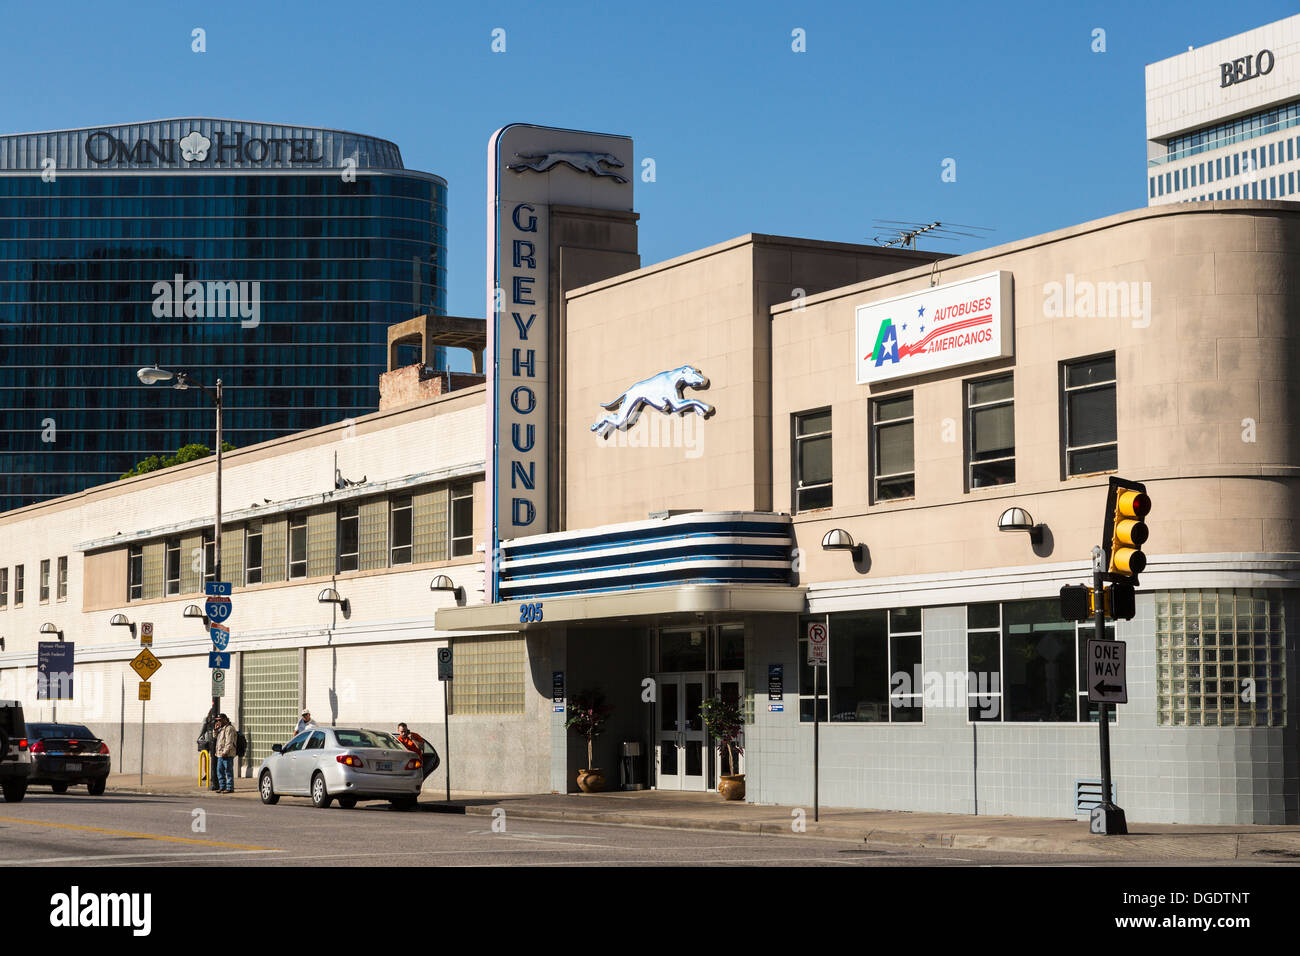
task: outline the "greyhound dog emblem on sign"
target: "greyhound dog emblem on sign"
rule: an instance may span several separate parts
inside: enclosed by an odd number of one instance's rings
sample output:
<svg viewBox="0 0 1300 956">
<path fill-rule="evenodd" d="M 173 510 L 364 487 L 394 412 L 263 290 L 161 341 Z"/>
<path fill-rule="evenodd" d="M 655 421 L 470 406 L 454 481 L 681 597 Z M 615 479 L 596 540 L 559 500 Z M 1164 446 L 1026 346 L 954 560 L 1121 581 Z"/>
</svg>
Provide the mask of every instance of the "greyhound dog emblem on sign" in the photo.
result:
<svg viewBox="0 0 1300 956">
<path fill-rule="evenodd" d="M 626 431 L 635 425 L 644 407 L 651 407 L 667 415 L 682 414 L 692 411 L 706 419 L 716 412 L 713 406 L 698 400 L 684 398 L 683 388 L 705 389 L 709 388 L 709 380 L 700 370 L 688 365 L 660 373 L 650 378 L 636 383 L 611 402 L 600 404 L 610 413 L 597 420 L 591 427 L 591 431 L 603 438 L 616 429 Z"/>
<path fill-rule="evenodd" d="M 557 165 L 563 163 L 580 172 L 587 172 L 599 177 L 609 177 L 621 184 L 629 181 L 625 178 L 612 170 L 622 168 L 625 164 L 612 154 L 607 152 L 577 151 L 515 153 L 518 159 L 532 161 L 511 164 L 506 167 L 512 171 L 519 172 L 526 170 L 546 172 Z M 611 168 L 602 168 L 602 164 Z"/>
</svg>

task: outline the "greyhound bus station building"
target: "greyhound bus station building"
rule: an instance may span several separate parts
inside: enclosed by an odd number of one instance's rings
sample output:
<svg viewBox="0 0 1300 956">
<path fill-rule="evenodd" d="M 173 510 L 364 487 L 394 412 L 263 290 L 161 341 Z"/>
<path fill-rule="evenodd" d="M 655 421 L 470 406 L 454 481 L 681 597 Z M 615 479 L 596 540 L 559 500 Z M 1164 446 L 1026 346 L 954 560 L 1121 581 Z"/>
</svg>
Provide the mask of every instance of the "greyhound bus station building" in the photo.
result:
<svg viewBox="0 0 1300 956">
<path fill-rule="evenodd" d="M 813 800 L 813 716 L 819 718 L 821 805 L 1070 818 L 1098 795 L 1098 726 L 1079 670 L 1090 626 L 1061 620 L 1059 588 L 1088 581 L 1111 475 L 1144 482 L 1154 504 L 1135 618 L 1113 625 L 1128 651 L 1128 703 L 1111 711 L 1115 798 L 1134 822 L 1300 823 L 1300 747 L 1294 698 L 1300 552 L 1300 391 L 1300 215 L 1292 204 L 1264 201 L 1197 202 L 1140 209 L 958 257 L 753 234 L 642 267 L 630 184 L 574 168 L 509 170 L 509 154 L 574 140 L 604 155 L 630 153 L 630 140 L 507 126 L 491 176 L 489 214 L 498 244 L 488 289 L 507 291 L 478 342 L 461 321 L 425 322 L 423 347 L 486 347 L 485 376 L 449 390 L 399 367 L 380 412 L 227 454 L 225 576 L 234 583 L 228 711 L 250 734 L 249 774 L 305 704 L 322 723 L 409 724 L 442 750 L 444 700 L 435 651 L 451 646 L 450 762 L 455 790 L 574 792 L 587 744 L 565 728 L 567 702 L 594 689 L 614 708 L 594 755 L 613 789 L 626 765 L 649 788 L 714 790 L 724 768 L 700 721 L 699 703 L 718 694 L 741 705 L 747 801 L 808 807 Z M 112 616 L 157 622 L 147 772 L 190 772 L 208 693 L 207 634 L 184 610 L 201 601 L 203 570 L 173 557 L 203 549 L 215 474 L 206 459 L 0 515 L 0 567 L 6 570 L 0 696 L 24 698 L 29 720 L 48 719 L 50 706 L 31 695 L 40 625 L 50 620 L 76 645 L 78 697 L 57 707 L 122 745 L 114 766 L 134 770 L 141 710 L 125 663 L 139 650 Z M 829 659 L 815 695 L 806 643 L 810 622 L 829 629 Z M 52 597 L 42 567 L 67 568 Z M 12 590 L 15 566 L 26 565 L 25 597 Z"/>
</svg>

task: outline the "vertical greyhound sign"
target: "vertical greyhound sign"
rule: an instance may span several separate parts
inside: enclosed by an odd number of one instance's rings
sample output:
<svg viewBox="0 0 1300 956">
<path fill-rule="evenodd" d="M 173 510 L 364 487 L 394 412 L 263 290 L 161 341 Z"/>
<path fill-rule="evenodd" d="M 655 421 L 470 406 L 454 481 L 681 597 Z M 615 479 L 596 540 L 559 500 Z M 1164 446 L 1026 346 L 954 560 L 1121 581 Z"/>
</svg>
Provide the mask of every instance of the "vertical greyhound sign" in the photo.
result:
<svg viewBox="0 0 1300 956">
<path fill-rule="evenodd" d="M 488 147 L 488 355 L 488 472 L 489 518 L 485 560 L 490 602 L 497 602 L 498 542 L 553 531 L 548 482 L 553 442 L 552 375 L 555 344 L 551 312 L 558 307 L 558 263 L 552 263 L 550 210 L 553 205 L 626 210 L 633 209 L 632 140 L 626 137 L 513 123 L 494 132 Z"/>
</svg>

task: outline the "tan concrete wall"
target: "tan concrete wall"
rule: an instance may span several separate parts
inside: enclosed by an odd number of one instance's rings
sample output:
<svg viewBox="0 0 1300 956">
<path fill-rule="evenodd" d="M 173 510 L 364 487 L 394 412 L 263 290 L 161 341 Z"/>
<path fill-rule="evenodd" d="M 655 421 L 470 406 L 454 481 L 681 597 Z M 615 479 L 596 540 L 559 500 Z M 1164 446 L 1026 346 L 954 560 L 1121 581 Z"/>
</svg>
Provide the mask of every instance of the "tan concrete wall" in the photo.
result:
<svg viewBox="0 0 1300 956">
<path fill-rule="evenodd" d="M 1300 302 L 1300 213 L 1283 203 L 1222 202 L 1128 213 L 943 263 L 935 279 L 940 284 L 1003 269 L 1014 272 L 1016 357 L 872 386 L 855 384 L 854 307 L 930 287 L 929 268 L 851 287 L 811 300 L 802 311 L 778 306 L 773 320 L 773 445 L 776 510 L 791 510 L 791 414 L 828 405 L 833 413 L 833 508 L 796 516 L 796 533 L 806 558 L 803 583 L 858 578 L 848 554 L 821 552 L 820 535 L 842 526 L 868 547 L 870 577 L 1085 560 L 1100 536 L 1106 476 L 1062 478 L 1059 362 L 1113 350 L 1116 354 L 1119 475 L 1149 482 L 1154 504 L 1148 555 L 1300 550 L 1295 524 L 1300 442 L 1296 432 Z M 964 381 L 1003 368 L 1015 370 L 1016 484 L 965 491 Z M 915 398 L 916 499 L 895 503 L 869 504 L 869 398 L 910 390 Z M 1065 281 L 1068 272 L 1077 282 L 1150 282 L 1151 316 L 1053 317 L 1045 311 L 1045 285 Z M 1020 504 L 1049 526 L 1049 539 L 1035 554 L 1026 535 L 999 533 L 994 527 L 1001 510 Z"/>
<path fill-rule="evenodd" d="M 749 235 L 580 289 L 569 295 L 566 322 L 564 436 L 566 507 L 565 526 L 571 529 L 642 519 L 652 512 L 671 509 L 770 510 L 772 506 L 770 306 L 802 293 L 811 294 L 934 259 L 935 255 L 767 236 Z M 600 403 L 611 401 L 635 383 L 686 364 L 696 367 L 711 380 L 708 390 L 685 389 L 684 396 L 711 404 L 717 411 L 706 421 L 694 413 L 669 417 L 648 409 L 630 430 L 599 439 L 589 428 L 604 413 Z"/>
</svg>

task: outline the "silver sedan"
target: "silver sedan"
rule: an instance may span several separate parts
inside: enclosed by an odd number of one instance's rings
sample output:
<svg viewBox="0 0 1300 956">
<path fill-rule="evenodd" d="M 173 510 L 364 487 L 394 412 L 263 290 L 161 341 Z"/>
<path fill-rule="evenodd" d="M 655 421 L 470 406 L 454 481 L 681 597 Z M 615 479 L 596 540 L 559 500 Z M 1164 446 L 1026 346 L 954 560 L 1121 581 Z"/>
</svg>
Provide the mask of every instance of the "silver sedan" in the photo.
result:
<svg viewBox="0 0 1300 956">
<path fill-rule="evenodd" d="M 258 776 L 260 797 L 264 804 L 276 804 L 282 795 L 308 796 L 316 808 L 327 808 L 335 798 L 347 810 L 363 799 L 388 799 L 396 809 L 409 809 L 416 804 L 424 777 L 421 757 L 404 747 L 386 732 L 363 729 L 333 728 L 310 728 L 297 735 L 288 744 L 272 746 L 273 753 L 263 761 Z"/>
</svg>

